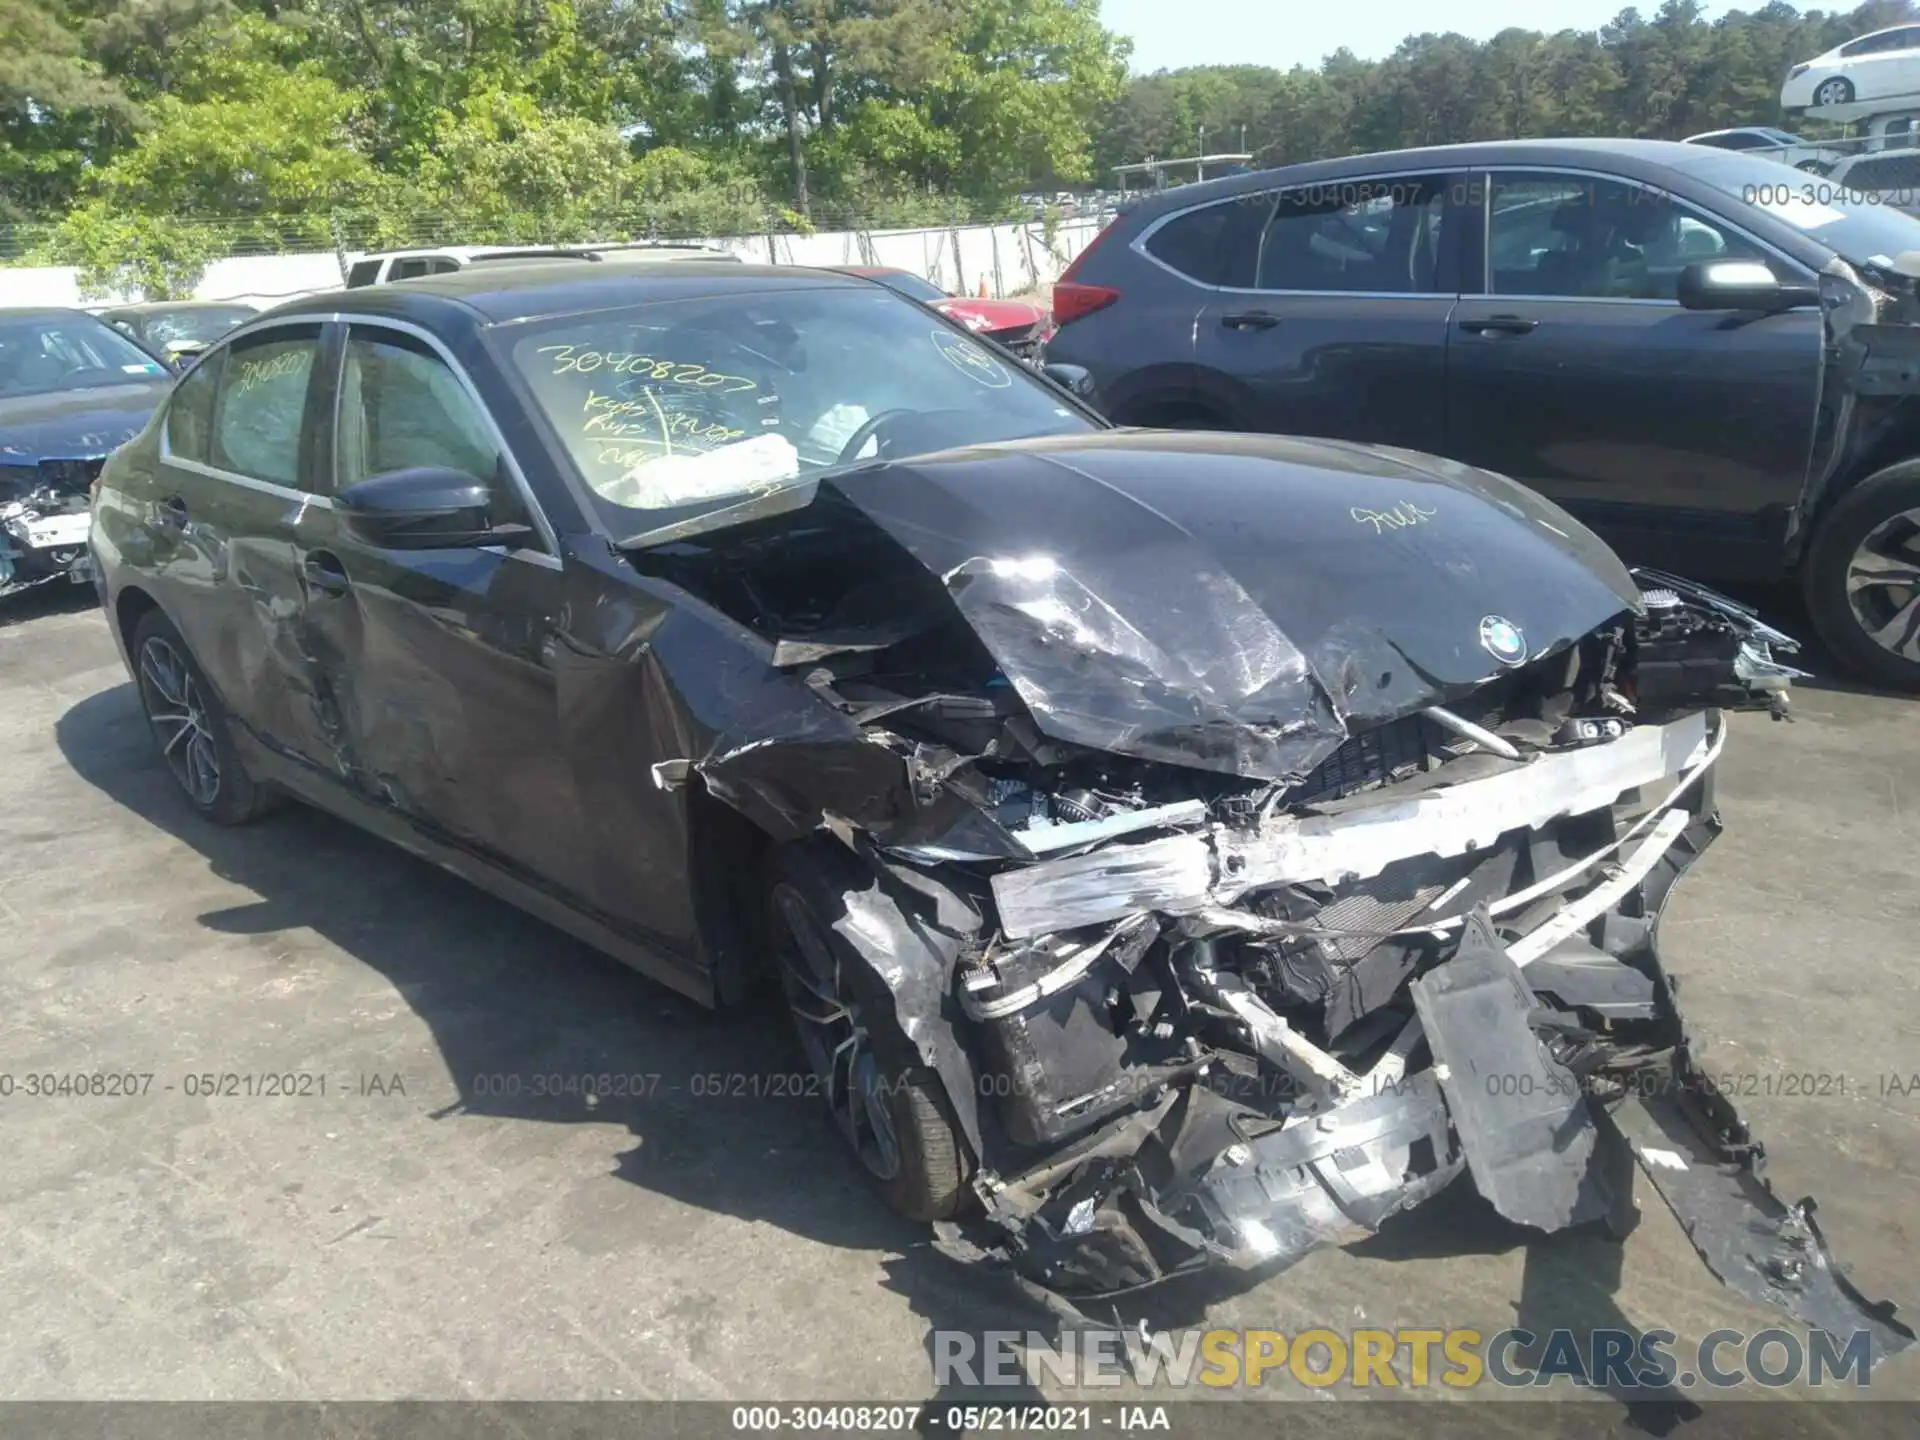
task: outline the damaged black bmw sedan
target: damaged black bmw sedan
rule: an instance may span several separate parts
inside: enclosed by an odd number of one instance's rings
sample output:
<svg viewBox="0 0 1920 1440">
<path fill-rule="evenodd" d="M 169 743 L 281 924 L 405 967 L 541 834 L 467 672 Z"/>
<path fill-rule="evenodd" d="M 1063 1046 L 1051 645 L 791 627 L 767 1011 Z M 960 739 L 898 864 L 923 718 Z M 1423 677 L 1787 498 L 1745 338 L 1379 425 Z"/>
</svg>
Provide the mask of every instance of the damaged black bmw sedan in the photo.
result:
<svg viewBox="0 0 1920 1440">
<path fill-rule="evenodd" d="M 92 530 L 102 596 L 165 762 L 202 815 L 236 823 L 288 792 L 399 842 L 709 1004 L 777 978 L 839 1129 L 898 1210 L 940 1224 L 941 1242 L 1059 1298 L 1110 1295 L 1215 1264 L 1262 1267 L 1365 1233 L 1466 1174 L 1505 1217 L 1544 1229 L 1629 1221 L 1637 1160 L 1723 1280 L 1822 1324 L 1912 1338 L 1832 1267 L 1809 1208 L 1775 1199 L 1753 1140 L 1697 1073 L 1654 943 L 1668 889 L 1719 830 L 1712 789 L 1727 705 L 1784 703 L 1786 639 L 1734 604 L 1672 577 L 1630 571 L 1562 510 L 1496 475 L 1406 451 L 1337 442 L 1117 429 L 926 309 L 861 281 L 813 271 L 688 264 L 655 274 L 552 263 L 316 297 L 273 311 L 215 345 L 104 474 Z"/>
</svg>

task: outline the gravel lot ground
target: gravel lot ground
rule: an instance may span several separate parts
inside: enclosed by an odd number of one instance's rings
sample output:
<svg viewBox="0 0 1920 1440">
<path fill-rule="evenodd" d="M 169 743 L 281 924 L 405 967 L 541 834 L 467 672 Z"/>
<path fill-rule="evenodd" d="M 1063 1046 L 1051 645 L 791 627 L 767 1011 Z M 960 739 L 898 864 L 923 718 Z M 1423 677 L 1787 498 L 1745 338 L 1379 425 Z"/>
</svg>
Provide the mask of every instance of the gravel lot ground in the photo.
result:
<svg viewBox="0 0 1920 1440">
<path fill-rule="evenodd" d="M 151 1074 L 138 1097 L 0 1098 L 0 1284 L 11 1315 L 0 1331 L 0 1394 L 12 1398 L 930 1398 L 929 1328 L 1023 1328 L 1030 1318 L 994 1287 L 949 1265 L 869 1193 L 809 1100 L 752 1094 L 798 1066 L 783 1024 L 770 1012 L 716 1019 L 461 882 L 330 819 L 296 807 L 246 831 L 217 831 L 195 820 L 158 764 L 101 616 L 74 592 L 22 596 L 0 609 L 0 1073 Z M 1920 762 L 1915 703 L 1817 682 L 1797 692 L 1798 725 L 1739 715 L 1720 778 L 1727 832 L 1684 884 L 1667 921 L 1666 952 L 1715 1069 L 1754 1079 L 1743 1104 L 1786 1195 L 1815 1192 L 1833 1245 L 1870 1295 L 1920 1304 L 1914 1204 L 1920 1097 L 1885 1088 L 1920 1071 L 1912 981 L 1920 924 Z M 1502 1223 L 1463 1185 L 1364 1244 L 1319 1254 L 1240 1293 L 1188 1290 L 1157 1301 L 1153 1321 L 1259 1327 L 1661 1325 L 1691 1340 L 1720 1325 L 1760 1329 L 1778 1318 L 1722 1290 L 1643 1183 L 1644 1222 L 1623 1248 L 1586 1233 L 1541 1238 Z M 535 1097 L 536 1076 L 557 1072 L 657 1075 L 651 1094 L 626 1098 Z M 325 1095 L 204 1097 L 192 1077 L 212 1074 L 325 1076 Z M 1911 1354 L 1876 1371 L 1875 1396 L 1920 1399 L 1920 1359 Z M 1785 1093 L 1789 1076 L 1818 1076 L 1816 1095 Z"/>
</svg>

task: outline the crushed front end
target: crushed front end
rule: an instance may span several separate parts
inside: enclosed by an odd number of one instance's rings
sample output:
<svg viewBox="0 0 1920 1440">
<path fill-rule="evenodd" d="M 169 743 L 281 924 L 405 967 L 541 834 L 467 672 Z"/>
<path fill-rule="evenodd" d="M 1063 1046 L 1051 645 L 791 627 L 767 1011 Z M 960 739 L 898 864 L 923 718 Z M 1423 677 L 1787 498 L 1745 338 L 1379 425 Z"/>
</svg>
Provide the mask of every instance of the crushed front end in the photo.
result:
<svg viewBox="0 0 1920 1440">
<path fill-rule="evenodd" d="M 91 578 L 88 553 L 90 486 L 99 473 L 105 457 L 85 459 L 47 459 L 35 464 L 0 464 L 0 596 L 64 579 L 78 584 Z"/>
<path fill-rule="evenodd" d="M 1832 1268 L 1808 1206 L 1782 1204 L 1766 1185 L 1760 1148 L 1699 1072 L 1657 950 L 1658 918 L 1674 883 L 1719 832 L 1712 782 L 1730 708 L 1785 712 L 1793 642 L 1738 604 L 1671 575 L 1628 570 L 1576 521 L 1505 479 L 1408 452 L 1308 440 L 1113 431 L 1091 438 L 964 451 L 848 473 L 810 494 L 631 542 L 640 569 L 701 597 L 766 647 L 769 701 L 656 780 L 699 784 L 779 844 L 825 847 L 847 876 L 820 903 L 845 963 L 867 972 L 865 1021 L 942 1091 L 955 1144 L 969 1152 L 970 1217 L 942 1204 L 942 1244 L 1079 1303 L 1209 1267 L 1268 1267 L 1367 1233 L 1466 1176 L 1507 1219 L 1542 1230 L 1631 1222 L 1636 1162 L 1678 1214 L 1705 1261 L 1731 1286 L 1837 1330 L 1872 1325 L 1890 1350 L 1912 1339 L 1890 1312 L 1864 1303 Z"/>
<path fill-rule="evenodd" d="M 873 676 L 812 679 L 877 716 L 875 737 L 907 754 L 926 794 L 958 791 L 991 823 L 974 834 L 843 836 L 887 869 L 954 892 L 953 1020 L 977 1096 L 979 1224 L 945 1230 L 954 1251 L 1011 1265 L 1029 1282 L 1075 1300 L 1114 1295 L 1208 1266 L 1262 1267 L 1361 1236 L 1465 1174 L 1508 1220 L 1549 1231 L 1592 1221 L 1628 1229 L 1636 1158 L 1675 1209 L 1711 1269 L 1736 1289 L 1838 1329 L 1872 1325 L 1891 1350 L 1912 1338 L 1889 1310 L 1867 1304 L 1832 1267 L 1808 1207 L 1781 1204 L 1765 1182 L 1761 1149 L 1698 1071 L 1657 950 L 1658 917 L 1674 883 L 1719 833 L 1712 774 L 1726 736 L 1723 707 L 1767 709 L 1781 719 L 1792 671 L 1772 651 L 1793 643 L 1733 603 L 1670 576 L 1641 572 L 1643 611 L 1496 677 L 1466 697 L 1354 733 L 1296 783 L 1253 782 L 1060 745 L 988 707 L 943 725 Z"/>
</svg>

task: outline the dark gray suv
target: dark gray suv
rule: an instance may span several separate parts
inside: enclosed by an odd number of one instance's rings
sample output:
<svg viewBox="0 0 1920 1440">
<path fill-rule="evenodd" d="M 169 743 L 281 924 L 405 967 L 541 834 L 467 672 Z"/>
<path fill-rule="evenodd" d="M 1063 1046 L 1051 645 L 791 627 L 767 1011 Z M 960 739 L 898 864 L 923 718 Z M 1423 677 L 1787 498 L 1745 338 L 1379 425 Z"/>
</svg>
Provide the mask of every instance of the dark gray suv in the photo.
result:
<svg viewBox="0 0 1920 1440">
<path fill-rule="evenodd" d="M 1100 406 L 1118 423 L 1293 433 L 1395 444 L 1506 473 L 1565 505 L 1631 559 L 1728 580 L 1800 579 L 1822 637 L 1849 668 L 1884 684 L 1920 690 L 1920 219 L 1764 160 L 1703 146 L 1649 141 L 1551 140 L 1441 147 L 1321 162 L 1169 190 L 1124 214 L 1071 266 L 1054 292 L 1057 331 L 1044 358 L 1087 368 Z"/>
</svg>

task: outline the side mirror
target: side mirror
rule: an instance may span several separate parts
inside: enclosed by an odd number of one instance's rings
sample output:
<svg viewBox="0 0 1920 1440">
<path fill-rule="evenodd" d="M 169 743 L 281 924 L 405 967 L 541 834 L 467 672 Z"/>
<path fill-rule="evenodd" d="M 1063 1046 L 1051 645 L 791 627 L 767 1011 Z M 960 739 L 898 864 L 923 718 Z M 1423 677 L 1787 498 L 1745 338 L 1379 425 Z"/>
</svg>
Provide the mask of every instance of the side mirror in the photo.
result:
<svg viewBox="0 0 1920 1440">
<path fill-rule="evenodd" d="M 463 548 L 486 544 L 513 543 L 531 533 L 526 525 L 492 523 L 492 490 L 486 482 L 466 472 L 443 467 L 421 466 L 388 473 L 346 486 L 333 499 L 350 533 L 367 544 L 388 549 Z"/>
<path fill-rule="evenodd" d="M 1085 367 L 1062 362 L 1043 364 L 1042 374 L 1083 401 L 1091 401 L 1095 392 L 1095 383 L 1091 374 Z"/>
<path fill-rule="evenodd" d="M 1682 269 L 1677 280 L 1677 298 L 1684 309 L 1707 311 L 1747 310 L 1776 313 L 1819 302 L 1819 293 L 1813 286 L 1781 282 L 1765 264 L 1755 261 L 1715 260 L 1693 262 Z"/>
</svg>

